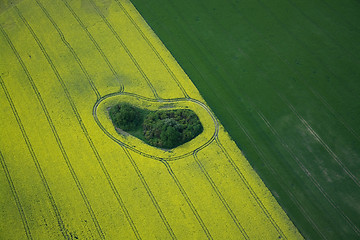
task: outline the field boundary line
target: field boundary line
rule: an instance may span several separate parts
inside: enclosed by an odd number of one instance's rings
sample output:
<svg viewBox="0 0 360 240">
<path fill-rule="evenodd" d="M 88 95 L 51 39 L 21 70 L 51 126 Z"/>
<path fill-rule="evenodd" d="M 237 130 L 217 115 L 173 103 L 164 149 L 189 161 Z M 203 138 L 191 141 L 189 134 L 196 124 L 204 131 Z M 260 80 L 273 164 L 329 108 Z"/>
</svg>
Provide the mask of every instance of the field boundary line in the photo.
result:
<svg viewBox="0 0 360 240">
<path fill-rule="evenodd" d="M 347 222 L 358 236 L 360 232 L 356 225 L 352 222 L 350 218 L 341 210 L 328 194 L 317 181 L 307 169 L 302 162 L 293 152 L 283 140 L 277 132 L 266 119 L 262 114 L 258 112 L 259 115 L 263 120 L 273 134 L 277 137 L 281 144 L 285 147 L 287 151 L 295 161 L 300 168 L 306 175 L 321 193 L 325 198 L 331 205 Z"/>
<path fill-rule="evenodd" d="M 250 140 L 251 144 L 255 149 L 259 157 L 262 161 L 272 173 L 274 175 L 278 178 L 282 178 L 281 174 L 280 174 L 270 165 L 268 163 L 267 159 L 262 151 L 257 145 L 255 142 L 254 138 L 250 135 L 244 127 L 234 116 L 228 108 L 227 110 L 240 128 L 244 133 L 249 140 Z M 294 196 L 292 192 L 286 189 L 284 189 L 285 192 L 289 194 L 291 199 L 294 203 L 296 205 L 300 208 L 305 217 L 311 224 L 317 232 L 322 238 L 322 239 L 326 239 L 326 238 L 319 229 L 317 225 L 312 219 L 311 217 L 301 205 L 297 199 Z"/>
<path fill-rule="evenodd" d="M 90 214 L 98 233 L 101 239 L 106 239 L 103 232 L 88 199 L 76 174 L 72 166 L 65 149 L 58 134 L 54 124 L 45 104 L 32 78 L 29 78 L 32 86 L 45 114 L 49 124 L 55 137 L 64 159 L 67 165 L 81 195 L 88 210 L 89 214 Z M 28 29 L 31 34 L 53 70 L 55 66 L 54 66 L 45 49 L 36 35 L 29 24 L 16 6 L 14 6 L 15 11 L 16 11 L 23 22 Z M 59 77 L 58 71 L 54 71 L 56 76 Z"/>
<path fill-rule="evenodd" d="M 168 172 L 174 181 L 179 190 L 190 208 L 197 220 L 207 237 L 209 239 L 213 239 L 210 233 L 199 214 L 196 209 L 191 200 L 187 194 L 185 190 L 182 186 L 180 182 L 173 171 L 170 165 L 167 161 L 161 161 L 165 166 Z"/>
<path fill-rule="evenodd" d="M 89 1 L 97 13 L 102 19 L 104 23 L 105 23 L 122 47 L 126 52 L 131 60 L 138 70 L 147 83 L 150 88 L 156 99 L 161 99 L 157 93 L 154 87 L 149 79 L 131 52 L 112 26 L 105 16 L 99 9 L 93 1 L 94 0 L 89 0 Z M 63 0 L 65 1 L 67 0 Z"/>
<path fill-rule="evenodd" d="M 252 189 L 250 185 L 248 184 L 246 179 L 241 177 L 241 175 L 244 177 L 242 173 L 237 171 L 240 170 L 235 168 L 236 167 L 237 167 L 235 163 L 234 162 L 229 160 L 229 157 L 228 159 L 229 161 L 241 179 L 244 183 L 259 206 L 263 211 L 266 217 L 267 217 L 278 232 L 281 235 L 286 239 L 286 237 L 279 226 L 277 225 L 276 221 L 272 218 L 270 213 L 269 213 L 256 194 Z M 203 78 L 202 74 L 201 74 L 191 61 L 189 61 L 193 66 L 196 71 L 200 74 L 201 78 Z M 220 144 L 218 134 L 216 134 L 215 139 L 218 145 Z M 219 146 L 221 149 L 223 152 L 223 149 Z M 224 153 L 227 158 L 228 156 Z M 254 192 L 255 196 L 253 194 Z M 245 180 L 246 182 L 243 181 Z M 259 200 L 260 202 L 257 201 Z M 264 206 L 264 210 L 263 208 Z M 270 220 L 269 218 L 270 216 Z"/>
<path fill-rule="evenodd" d="M 119 0 L 115 0 L 115 1 L 135 27 L 142 37 L 146 42 L 155 54 L 166 69 L 170 75 L 176 83 L 182 92 L 185 98 L 190 98 L 186 91 L 179 81 L 176 76 L 157 50 L 147 37 L 145 33 L 144 33 L 136 22 L 131 16 L 124 6 L 123 5 Z M 141 16 L 140 12 L 139 15 Z"/>
<path fill-rule="evenodd" d="M 106 56 L 105 54 L 91 34 L 75 12 L 67 2 L 66 0 L 61 0 L 72 15 L 75 19 L 86 34 L 97 50 L 102 57 L 105 62 L 114 76 L 117 81 L 119 82 L 120 88 L 119 92 L 123 92 L 124 90 L 124 86 L 121 82 L 120 78 L 117 72 Z"/>
<path fill-rule="evenodd" d="M 2 82 L 2 86 L 4 90 L 6 90 L 8 100 L 20 129 L 29 151 L 31 155 L 39 175 L 41 179 L 53 209 L 61 232 L 64 238 L 67 239 L 68 237 L 66 231 L 66 229 L 52 193 L 46 179 L 36 155 L 33 149 L 24 127 L 18 114 L 15 106 L 11 98 L 5 87 L 4 82 Z M 7 41 L 9 45 L 21 66 L 27 77 L 36 95 L 39 99 L 40 94 L 35 86 L 31 76 L 23 61 L 9 37 L 3 28 L 0 23 L 0 30 Z M 43 102 L 41 101 L 42 106 Z"/>
<path fill-rule="evenodd" d="M 212 188 L 224 206 L 231 217 L 233 221 L 245 239 L 249 239 L 249 237 L 246 232 L 245 230 L 240 223 L 225 199 L 219 190 L 209 174 L 202 164 L 200 160 L 198 159 L 197 154 L 198 151 L 195 150 L 193 154 L 193 157 L 195 161 L 199 167 L 201 171 L 205 176 L 207 180 L 210 184 Z"/>
<path fill-rule="evenodd" d="M 264 160 L 266 159 L 263 154 L 261 150 L 259 149 L 258 148 L 251 136 L 249 135 L 242 125 L 239 125 L 239 122 L 236 120 L 237 123 L 250 141 L 256 150 L 256 151 L 258 154 L 264 161 L 263 161 L 267 167 L 272 173 L 273 174 L 279 176 L 279 174 Z M 290 197 L 294 203 L 295 204 L 299 207 L 301 212 L 304 213 L 305 218 L 307 219 L 316 230 L 323 239 L 326 239 L 324 235 L 319 231 L 318 227 L 311 218 L 310 216 L 297 200 L 293 195 L 293 193 L 292 193 L 287 190 L 285 190 L 286 192 L 291 194 Z M 202 75 L 192 62 L 189 60 L 190 64 L 193 66 L 196 71 L 200 74 L 201 78 L 203 78 L 204 79 Z M 232 113 L 227 108 L 227 110 L 231 115 Z M 246 19 L 247 21 L 249 20 L 247 19 Z"/>
<path fill-rule="evenodd" d="M 3 170 L 4 170 L 7 181 L 11 190 L 12 195 L 13 195 L 16 206 L 19 212 L 24 229 L 26 235 L 28 239 L 33 239 L 31 233 L 26 217 L 25 213 L 22 206 L 14 184 L 4 158 L 0 150 L 0 160 Z M 3 85 L 1 78 L 1 75 L 0 77 L 0 85 L 4 86 Z"/>
<path fill-rule="evenodd" d="M 286 235 L 284 233 L 279 226 L 270 213 L 264 205 L 261 200 L 257 195 L 256 193 L 249 183 L 244 175 L 226 150 L 224 146 L 222 145 L 218 136 L 216 139 L 216 143 L 223 153 L 240 178 L 241 180 L 249 191 L 251 195 L 263 212 L 268 220 L 270 220 L 271 223 L 276 230 L 280 235 L 282 238 L 287 239 Z"/>
</svg>

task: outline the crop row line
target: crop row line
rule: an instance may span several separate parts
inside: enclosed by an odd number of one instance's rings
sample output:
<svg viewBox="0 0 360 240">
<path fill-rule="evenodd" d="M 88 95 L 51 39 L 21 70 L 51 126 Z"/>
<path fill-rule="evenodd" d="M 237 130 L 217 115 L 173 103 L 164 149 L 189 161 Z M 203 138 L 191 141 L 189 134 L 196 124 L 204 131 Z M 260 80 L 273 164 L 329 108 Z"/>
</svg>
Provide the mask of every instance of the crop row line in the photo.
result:
<svg viewBox="0 0 360 240">
<path fill-rule="evenodd" d="M 293 152 L 289 147 L 282 139 L 277 132 L 270 124 L 261 113 L 258 113 L 263 120 L 264 121 L 266 121 L 266 125 L 270 128 L 271 132 L 277 137 L 280 142 L 295 161 L 300 168 L 317 188 L 325 198 L 331 205 L 346 221 L 354 231 L 355 233 L 359 235 L 359 233 L 360 233 L 358 228 L 351 220 L 338 206 L 318 182 L 311 174 L 307 169 L 302 162 Z"/>
<path fill-rule="evenodd" d="M 117 81 L 119 82 L 120 86 L 120 92 L 124 91 L 124 86 L 121 82 L 120 78 L 117 72 L 106 56 L 102 49 L 101 49 L 99 45 L 87 28 L 75 12 L 67 2 L 66 0 L 61 0 L 72 15 L 76 20 L 93 44 L 107 65 Z M 55 21 L 54 20 L 50 21 L 55 23 Z M 56 29 L 59 30 L 61 29 L 57 27 Z M 60 35 L 61 31 L 59 31 L 59 33 Z M 42 9 L 46 10 L 45 8 Z M 50 16 L 49 14 L 46 15 Z"/>
<path fill-rule="evenodd" d="M 255 140 L 241 123 L 232 115 L 237 124 L 249 140 L 251 144 L 254 148 L 261 160 L 272 173 L 272 174 L 276 176 L 276 179 L 282 179 L 282 175 L 274 168 L 269 164 L 263 152 L 258 146 L 255 141 Z M 305 217 L 311 224 L 317 232 L 322 239 L 327 239 L 319 229 L 317 225 L 314 221 L 302 206 L 301 204 L 290 190 L 289 191 L 287 187 L 284 191 L 289 195 L 291 199 L 304 215 Z M 277 182 L 281 182 L 280 186 L 284 184 L 282 183 L 287 183 L 286 182 L 282 180 Z M 229 110 L 227 111 L 231 114 Z"/>
<path fill-rule="evenodd" d="M 122 41 L 121 40 L 120 37 L 116 39 L 118 39 L 118 41 L 121 43 Z M 117 36 L 119 35 L 115 32 L 115 30 L 112 28 L 113 29 L 113 34 L 115 34 L 116 33 Z M 63 42 L 66 44 L 66 42 L 63 41 L 66 41 L 65 38 L 62 38 Z M 156 49 L 154 47 L 152 48 L 153 49 L 153 51 L 156 51 Z M 187 94 L 184 94 L 185 95 L 185 97 L 188 97 Z M 158 57 L 160 56 L 161 57 L 159 54 L 156 54 Z M 86 75 L 85 72 L 82 68 L 84 74 Z M 149 41 L 147 41 L 149 45 L 149 43 L 152 44 Z M 93 90 L 97 88 L 94 86 Z M 76 58 L 75 55 L 73 54 L 74 58 Z M 155 90 L 155 92 L 157 94 L 155 89 L 152 89 L 152 90 Z M 81 67 L 82 64 L 79 64 L 79 65 Z M 73 52 L 75 53 L 75 52 L 70 50 L 73 53 Z M 138 66 L 140 67 L 140 66 L 135 64 L 138 67 Z M 179 87 L 181 86 L 182 87 L 180 83 L 178 85 L 180 84 L 180 86 Z M 130 54 L 132 53 L 129 51 Z M 134 58 L 135 61 L 137 60 Z M 160 60 L 162 63 L 163 61 Z M 66 1 L 64 1 L 67 4 Z M 96 6 L 93 5 L 96 8 Z M 140 29 L 137 29 L 141 31 Z M 63 35 L 60 35 L 60 36 L 63 36 Z M 138 68 L 140 72 L 140 69 Z M 70 47 L 69 49 L 72 48 Z M 107 21 L 106 18 L 105 19 Z M 125 47 L 127 47 L 124 45 Z M 91 84 L 91 82 L 89 82 Z M 67 6 L 69 8 L 69 7 Z M 119 40 L 120 39 L 120 41 Z M 147 76 L 145 75 L 145 76 Z M 74 106 L 76 106 L 74 105 Z M 126 150 L 126 151 L 128 151 Z M 174 180 L 175 181 L 175 179 Z M 38 1 L 37 1 L 38 2 Z M 99 10 L 98 10 L 99 11 Z M 98 12 L 99 13 L 99 12 Z M 74 14 L 73 14 L 74 15 Z M 110 24 L 110 23 L 109 23 Z M 109 26 L 109 25 L 108 26 Z M 111 26 L 111 25 L 110 26 Z M 57 28 L 58 29 L 58 28 Z M 115 33 L 114 32 L 115 32 Z M 89 35 L 88 36 L 89 36 Z M 145 35 L 144 35 L 145 36 Z M 146 41 L 146 40 L 145 40 Z M 120 41 L 121 41 L 121 42 Z M 142 70 L 141 70 L 142 71 Z M 88 79 L 89 80 L 89 79 Z M 154 95 L 155 95 L 155 94 Z M 98 96 L 98 95 L 97 95 Z M 217 137 L 217 136 L 216 136 Z M 210 183 L 211 183 L 211 182 Z M 190 200 L 190 199 L 189 199 Z M 191 205 L 192 205 L 192 204 Z"/>
<path fill-rule="evenodd" d="M 180 182 L 173 171 L 170 165 L 167 161 L 161 161 L 165 166 L 168 172 L 174 181 L 179 190 L 190 208 L 200 225 L 206 235 L 208 239 L 213 239 L 209 231 L 203 221 L 201 217 L 197 211 L 191 200 L 187 194 L 185 190 L 182 186 Z"/>
<path fill-rule="evenodd" d="M 135 27 L 145 41 L 152 50 L 163 65 L 166 69 L 172 78 L 176 83 L 182 92 L 185 98 L 189 98 L 189 96 L 186 91 L 184 87 L 183 87 L 178 79 L 171 69 L 167 64 L 160 54 L 147 37 L 145 33 L 144 33 L 136 22 L 131 16 L 124 6 L 123 5 L 119 0 L 115 0 L 115 1 L 131 22 Z"/>
<path fill-rule="evenodd" d="M 276 222 L 271 216 L 270 214 L 257 195 L 248 182 L 245 177 L 241 172 L 239 168 L 238 168 L 233 160 L 228 158 L 229 155 L 224 147 L 221 148 L 220 145 L 222 146 L 219 140 L 219 138 L 218 133 L 215 137 L 215 139 L 217 143 L 223 152 L 224 154 L 230 162 L 232 166 L 239 176 L 240 178 L 243 182 L 250 192 L 250 193 L 257 203 L 258 205 L 262 210 L 265 215 L 270 221 L 271 223 L 280 235 L 286 239 L 286 237 Z M 189 60 L 189 61 L 202 78 L 203 78 L 202 74 L 201 74 L 193 63 Z"/>
<path fill-rule="evenodd" d="M 21 218 L 26 235 L 28 239 L 33 239 L 31 233 L 27 220 L 25 213 L 18 195 L 14 184 L 12 180 L 11 175 L 9 171 L 4 158 L 0 150 L 0 161 L 3 169 L 5 173 L 5 175 L 13 196 L 19 213 Z M 0 75 L 0 84 L 3 89 L 4 92 L 9 103 L 12 108 L 14 114 L 17 110 L 15 109 L 12 101 L 4 83 Z M 14 115 L 17 116 L 17 115 L 18 114 Z"/>
<path fill-rule="evenodd" d="M 249 239 L 249 237 L 241 224 L 238 220 L 236 216 L 233 212 L 231 208 L 219 190 L 209 174 L 202 164 L 200 160 L 198 159 L 197 154 L 198 151 L 194 151 L 193 156 L 193 157 L 195 161 L 198 165 L 201 171 L 205 176 L 207 180 L 210 184 L 212 188 L 224 206 L 234 222 L 237 227 L 238 228 L 245 239 Z"/>
<path fill-rule="evenodd" d="M 138 174 L 139 177 L 142 181 L 143 184 L 155 206 L 159 214 L 167 228 L 172 237 L 175 238 L 175 236 L 171 229 L 171 228 L 167 222 L 167 221 L 150 190 L 145 181 L 142 177 L 141 179 L 141 171 L 140 173 L 139 170 L 136 166 L 134 161 L 131 161 L 131 157 L 128 156 L 134 168 Z M 67 42 L 65 43 L 64 40 L 63 34 L 61 33 L 59 28 L 54 26 L 58 32 L 64 42 L 68 47 L 71 47 L 69 43 Z M 95 85 L 92 86 L 95 93 L 96 95 L 98 92 Z M 46 14 L 48 18 L 51 18 L 50 14 L 46 13 L 48 14 Z M 136 230 L 135 226 L 132 225 L 133 230 Z M 46 9 L 42 7 L 42 11 L 46 11 Z M 82 68 L 82 69 L 85 75 L 85 68 Z M 100 155 L 96 154 L 98 159 L 99 159 Z M 53 26 L 55 22 L 52 19 Z M 67 7 L 70 8 L 69 4 Z M 75 13 L 76 12 L 73 12 L 73 16 Z M 76 58 L 74 54 L 72 55 Z M 140 236 L 136 236 L 139 238 L 140 238 Z M 107 173 L 108 177 L 110 177 Z M 71 95 L 66 94 L 69 96 Z M 112 185 L 114 184 L 109 184 Z M 113 185 L 112 188 L 114 187 Z M 123 211 L 126 212 L 128 211 Z"/>
<path fill-rule="evenodd" d="M 44 7 L 40 2 L 39 0 L 35 0 L 37 4 L 38 5 L 49 20 L 58 33 L 63 43 L 64 43 L 71 53 L 84 74 L 92 89 L 94 91 L 97 98 L 98 99 L 100 99 L 101 96 L 95 85 L 90 76 L 83 65 L 80 59 L 74 50 L 71 46 L 68 41 L 66 41 L 64 34 L 63 34 L 58 26 Z M 100 51 L 102 50 L 97 50 Z"/>
<path fill-rule="evenodd" d="M 66 233 L 66 229 L 59 211 L 46 179 L 39 162 L 23 125 L 11 98 L 9 94 L 7 94 L 8 101 L 11 106 L 12 110 L 23 136 L 25 142 L 31 155 L 38 173 L 44 186 L 46 192 L 52 207 L 58 223 L 59 228 L 65 239 L 69 238 Z M 33 80 L 29 72 L 20 56 L 15 47 L 11 41 L 9 37 L 1 25 L 0 26 L 0 30 L 7 41 L 9 45 L 16 57 L 27 77 L 40 103 L 40 104 L 44 111 L 53 132 L 54 132 L 52 121 L 49 117 L 48 111 L 46 109 L 45 105 L 37 88 L 33 81 Z"/>
<path fill-rule="evenodd" d="M 126 52 L 133 63 L 139 71 L 142 76 L 146 81 L 148 85 L 153 93 L 155 98 L 157 99 L 161 99 L 160 98 L 151 82 L 135 58 L 130 51 L 121 38 L 114 29 L 103 13 L 101 12 L 93 1 L 94 0 L 89 0 L 89 1 L 97 13 L 102 19 L 104 23 L 105 23 L 122 47 Z"/>
<path fill-rule="evenodd" d="M 82 186 L 72 166 L 65 149 L 58 134 L 56 129 L 46 108 L 44 103 L 43 109 L 49 120 L 49 124 L 50 124 L 53 131 L 54 135 L 57 140 L 59 147 L 66 162 L 71 173 L 82 196 L 85 204 L 89 212 L 97 230 L 99 235 L 102 239 L 106 239 L 103 232 L 88 199 Z M 19 9 L 15 6 L 14 8 L 17 12 L 19 16 L 29 31 L 46 59 L 48 63 L 51 67 L 57 79 L 61 85 L 64 91 L 79 122 L 83 123 L 82 122 L 74 104 L 68 91 L 60 75 L 47 52 L 37 36 L 27 21 L 21 13 Z M 39 92 L 38 99 L 42 99 Z"/>
<path fill-rule="evenodd" d="M 269 13 L 288 34 L 308 51 L 308 47 L 305 43 L 295 36 L 292 32 L 287 29 L 284 25 L 275 15 L 271 10 L 267 8 L 265 4 L 260 0 L 257 0 L 260 6 L 261 5 L 266 11 L 270 12 Z M 350 170 L 346 168 L 346 167 L 340 159 L 332 154 L 333 151 L 329 148 L 327 147 L 323 144 L 324 142 L 319 141 L 319 142 L 331 156 L 347 174 L 360 188 L 360 184 L 357 178 L 352 174 Z M 340 78 L 334 73 L 325 65 L 321 59 L 317 58 L 318 62 L 334 76 L 335 78 L 340 79 Z M 300 120 L 299 116 L 301 116 L 300 114 L 296 114 L 296 115 Z M 318 140 L 314 134 L 313 137 L 317 140 L 318 142 Z M 279 95 L 282 100 L 284 100 L 284 98 L 283 97 Z M 285 100 L 285 103 L 289 106 L 287 102 Z M 293 111 L 293 109 L 289 108 Z M 327 105 L 324 106 L 327 107 Z M 330 149 L 331 151 L 328 150 Z"/>
</svg>

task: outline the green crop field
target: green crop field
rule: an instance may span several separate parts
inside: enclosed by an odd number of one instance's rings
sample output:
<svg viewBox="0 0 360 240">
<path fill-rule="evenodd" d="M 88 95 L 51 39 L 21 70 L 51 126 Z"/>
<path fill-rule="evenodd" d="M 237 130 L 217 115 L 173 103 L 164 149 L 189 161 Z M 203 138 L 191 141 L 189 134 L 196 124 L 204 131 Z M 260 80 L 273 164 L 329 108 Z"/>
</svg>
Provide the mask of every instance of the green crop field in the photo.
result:
<svg viewBox="0 0 360 240">
<path fill-rule="evenodd" d="M 360 235 L 360 101 L 360 2 L 355 0 L 336 1 L 332 0 L 315 0 L 311 1 L 291 0 L 268 1 L 262 0 L 229 0 L 171 1 L 161 0 L 155 1 L 133 0 L 133 4 L 187 73 L 227 130 L 304 237 L 310 239 L 359 239 Z"/>
</svg>

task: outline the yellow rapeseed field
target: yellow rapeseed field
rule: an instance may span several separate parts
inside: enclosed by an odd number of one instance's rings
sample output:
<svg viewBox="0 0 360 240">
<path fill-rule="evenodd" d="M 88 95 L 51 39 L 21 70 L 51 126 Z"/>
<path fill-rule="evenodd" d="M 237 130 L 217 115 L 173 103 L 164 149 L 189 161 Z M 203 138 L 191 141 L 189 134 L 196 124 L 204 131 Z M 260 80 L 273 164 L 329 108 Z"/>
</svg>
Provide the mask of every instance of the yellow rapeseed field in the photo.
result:
<svg viewBox="0 0 360 240">
<path fill-rule="evenodd" d="M 301 239 L 302 237 L 213 114 L 189 78 L 128 0 L 34 0 L 12 1 L 0 1 L 0 163 L 0 239 L 207 239 Z M 134 137 L 116 132 L 107 114 L 108 107 L 118 102 L 128 102 L 137 106 L 153 110 L 168 108 L 189 108 L 197 113 L 204 127 L 204 132 L 193 140 L 170 151 L 153 148 Z"/>
</svg>

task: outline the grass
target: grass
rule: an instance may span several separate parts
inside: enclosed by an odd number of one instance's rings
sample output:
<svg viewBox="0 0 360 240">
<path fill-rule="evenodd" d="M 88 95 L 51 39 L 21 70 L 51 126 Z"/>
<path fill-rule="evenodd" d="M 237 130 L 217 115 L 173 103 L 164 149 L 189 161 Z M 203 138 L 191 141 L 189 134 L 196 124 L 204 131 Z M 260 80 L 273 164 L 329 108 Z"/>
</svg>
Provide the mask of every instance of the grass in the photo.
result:
<svg viewBox="0 0 360 240">
<path fill-rule="evenodd" d="M 135 6 L 186 72 L 254 167 L 291 219 L 307 239 L 355 239 L 359 237 L 360 215 L 359 190 L 360 156 L 360 98 L 359 66 L 360 40 L 360 4 L 353 0 L 339 2 L 318 0 L 309 2 L 296 0 L 268 1 L 167 1 L 163 0 L 152 2 L 141 0 L 132 0 Z"/>
</svg>

